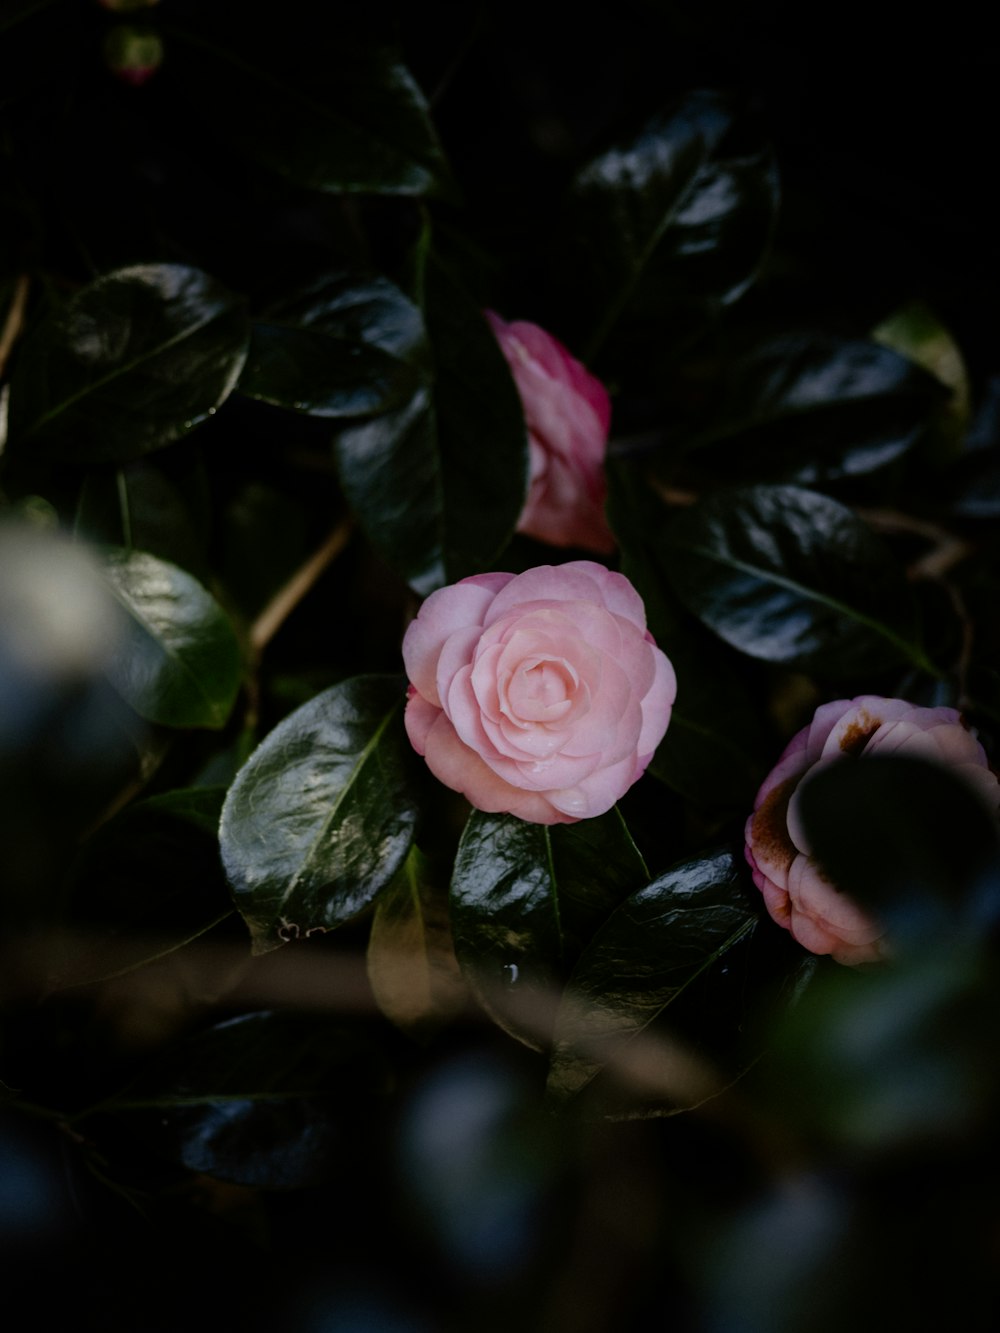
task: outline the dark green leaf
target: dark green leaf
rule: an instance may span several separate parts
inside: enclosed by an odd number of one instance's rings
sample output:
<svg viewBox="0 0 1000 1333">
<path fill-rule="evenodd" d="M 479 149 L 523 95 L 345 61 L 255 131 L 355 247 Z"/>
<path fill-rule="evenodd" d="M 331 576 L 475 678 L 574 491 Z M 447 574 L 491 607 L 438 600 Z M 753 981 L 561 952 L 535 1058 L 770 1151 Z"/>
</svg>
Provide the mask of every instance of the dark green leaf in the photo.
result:
<svg viewBox="0 0 1000 1333">
<path fill-rule="evenodd" d="M 573 972 L 556 1019 L 555 1041 L 549 1085 L 554 1096 L 567 1097 L 580 1091 L 698 977 L 754 927 L 758 919 L 756 904 L 749 903 L 742 888 L 744 877 L 728 851 L 720 851 L 678 865 L 636 893 L 614 911 L 581 956 Z"/>
<path fill-rule="evenodd" d="M 764 341 L 727 361 L 711 396 L 720 407 L 680 440 L 683 450 L 699 450 L 693 464 L 730 481 L 768 479 L 806 484 L 875 471 L 902 455 L 923 437 L 946 402 L 948 394 L 932 374 L 888 346 L 818 333 L 784 335 Z"/>
<path fill-rule="evenodd" d="M 427 320 L 434 353 L 435 377 L 433 397 L 422 387 L 404 408 L 339 433 L 336 444 L 339 473 L 349 501 L 383 555 L 420 594 L 488 568 L 509 540 L 524 503 L 528 480 L 528 448 L 520 399 L 493 332 L 480 311 L 435 265 L 428 272 Z"/>
<path fill-rule="evenodd" d="M 996 988 L 985 976 L 980 958 L 953 940 L 940 936 L 921 952 L 897 959 L 891 966 L 857 970 L 833 967 L 818 974 L 796 1005 L 787 1011 L 774 1030 L 767 1065 L 760 1071 L 770 1103 L 797 1127 L 863 1154 L 926 1145 L 935 1141 L 965 1141 L 977 1124 L 989 1124 L 997 1085 L 995 1039 L 998 1016 Z"/>
<path fill-rule="evenodd" d="M 249 396 L 321 417 L 335 418 L 372 416 L 402 407 L 417 391 L 426 377 L 427 349 L 421 313 L 394 285 L 384 278 L 337 274 L 321 278 L 303 291 L 289 295 L 253 325 L 249 356 L 238 388 Z"/>
<path fill-rule="evenodd" d="M 294 46 L 275 41 L 272 22 L 255 25 L 251 15 L 241 21 L 239 31 L 215 35 L 174 30 L 171 53 L 181 94 L 218 135 L 273 171 L 308 189 L 330 192 L 419 196 L 451 193 L 447 167 L 422 95 L 409 71 L 391 47 L 353 36 L 347 22 L 339 22 L 335 41 L 315 27 L 317 15 L 302 10 Z"/>
<path fill-rule="evenodd" d="M 124 972 L 178 948 L 233 911 L 219 856 L 217 829 L 225 788 L 179 789 L 132 805 L 100 829 L 83 850 L 70 884 L 71 931 L 68 954 L 52 969 L 52 983 L 57 989 Z"/>
<path fill-rule="evenodd" d="M 122 697 L 141 716 L 162 726 L 220 728 L 228 719 L 239 688 L 241 673 L 240 649 L 233 627 L 217 603 L 199 582 L 183 570 L 144 551 L 113 550 L 105 553 L 104 570 L 108 585 L 125 612 L 123 642 L 106 674 Z"/>
<path fill-rule="evenodd" d="M 262 1012 L 232 1018 L 190 1038 L 164 1054 L 123 1093 L 100 1109 L 127 1118 L 130 1129 L 158 1152 L 194 1171 L 241 1184 L 268 1189 L 303 1188 L 328 1179 L 339 1157 L 351 1149 L 360 1116 L 386 1089 L 387 1073 L 379 1053 L 329 1018 Z"/>
<path fill-rule="evenodd" d="M 298 937 L 331 929 L 358 915 L 393 878 L 409 851 L 417 810 L 408 782 L 408 764 L 412 752 L 402 729 L 403 680 L 395 677 L 367 676 L 344 681 L 326 690 L 285 718 L 265 739 L 237 775 L 224 805 L 220 827 L 222 857 L 237 905 L 250 928 L 255 953 L 265 952 Z"/>
<path fill-rule="evenodd" d="M 721 93 L 697 90 L 652 119 L 632 141 L 616 146 L 590 163 L 576 178 L 572 234 L 583 238 L 586 281 L 599 305 L 596 326 L 585 360 L 591 360 L 600 342 L 623 312 L 660 318 L 670 309 L 677 323 L 685 302 L 725 304 L 740 296 L 752 280 L 770 236 L 777 207 L 777 178 L 770 150 L 756 138 L 748 143 L 735 106 Z"/>
<path fill-rule="evenodd" d="M 451 912 L 456 954 L 473 991 L 498 1024 L 523 1042 L 540 1050 L 547 1042 L 558 989 L 586 941 L 611 910 L 648 877 L 645 867 L 617 809 L 602 816 L 574 824 L 550 827 L 528 823 L 512 816 L 472 812 L 456 856 L 451 892 Z"/>
<path fill-rule="evenodd" d="M 249 328 L 244 302 L 200 270 L 174 264 L 143 264 L 105 274 L 54 311 L 31 332 L 20 351 L 11 390 L 11 448 L 42 450 L 47 456 L 78 462 L 126 461 L 173 442 L 214 412 L 236 385 L 247 351 Z"/>
<path fill-rule="evenodd" d="M 384 1014 L 401 1029 L 419 1037 L 447 1023 L 459 1013 L 466 1002 L 466 989 L 454 954 L 448 914 L 447 891 L 433 882 L 427 861 L 415 846 L 398 874 L 376 901 L 367 954 L 367 972 L 377 1003 Z"/>
<path fill-rule="evenodd" d="M 751 698 L 743 675 L 730 659 L 730 651 L 683 612 L 669 586 L 669 560 L 661 538 L 665 509 L 626 466 L 609 465 L 608 517 L 621 549 L 620 567 L 644 600 L 650 632 L 671 660 L 679 685 L 667 732 L 648 770 L 681 794 L 708 809 L 726 807 L 747 810 L 764 774 L 760 757 L 765 744 L 758 707 Z"/>
<path fill-rule="evenodd" d="M 747 655 L 806 669 L 834 678 L 849 677 L 907 660 L 934 673 L 934 668 L 915 639 L 914 604 L 902 570 L 883 545 L 849 508 L 823 495 L 792 486 L 759 486 L 716 493 L 696 505 L 673 513 L 665 530 L 662 563 L 683 603 L 719 636 Z"/>
</svg>

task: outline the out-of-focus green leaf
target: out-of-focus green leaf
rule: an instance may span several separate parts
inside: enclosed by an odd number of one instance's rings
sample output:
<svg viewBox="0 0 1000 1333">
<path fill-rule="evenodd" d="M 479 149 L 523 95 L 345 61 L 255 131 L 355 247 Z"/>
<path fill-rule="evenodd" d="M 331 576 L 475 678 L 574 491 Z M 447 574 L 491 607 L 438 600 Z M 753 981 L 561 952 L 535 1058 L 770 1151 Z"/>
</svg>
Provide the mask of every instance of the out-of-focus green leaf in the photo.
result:
<svg viewBox="0 0 1000 1333">
<path fill-rule="evenodd" d="M 579 1093 L 630 1040 L 638 1036 L 699 976 L 752 930 L 758 921 L 757 907 L 746 899 L 742 876 L 728 851 L 718 851 L 679 864 L 631 896 L 614 911 L 583 952 L 571 976 L 556 1019 L 549 1089 L 559 1099 Z"/>
<path fill-rule="evenodd" d="M 692 465 L 731 483 L 764 479 L 808 484 L 872 472 L 904 454 L 928 432 L 948 399 L 941 385 L 930 372 L 889 346 L 817 332 L 772 337 L 727 360 L 710 397 L 719 407 L 679 440 L 684 452 L 698 451 Z"/>
<path fill-rule="evenodd" d="M 971 393 L 968 372 L 961 351 L 952 334 L 923 302 L 912 300 L 881 322 L 872 332 L 872 338 L 906 357 L 932 374 L 949 392 L 948 398 L 940 407 L 940 421 L 946 444 L 954 447 L 959 443 L 969 425 L 971 414 Z"/>
<path fill-rule="evenodd" d="M 103 275 L 46 316 L 28 335 L 19 353 L 11 388 L 11 449 L 74 462 L 126 461 L 163 447 L 187 433 L 217 409 L 235 386 L 247 353 L 249 326 L 244 301 L 199 269 L 173 264 L 140 264 Z"/>
<path fill-rule="evenodd" d="M 344 681 L 326 690 L 285 718 L 263 741 L 237 775 L 227 797 L 220 822 L 221 853 L 237 906 L 249 925 L 255 953 L 263 953 L 293 939 L 334 928 L 360 913 L 394 877 L 410 849 L 417 809 L 408 778 L 408 763 L 412 753 L 402 729 L 403 680 L 393 676 L 364 676 Z"/>
<path fill-rule="evenodd" d="M 178 91 L 221 139 L 299 186 L 324 192 L 419 196 L 455 193 L 423 94 L 397 52 L 385 43 L 353 34 L 346 20 L 334 32 L 307 6 L 298 5 L 280 21 L 297 32 L 294 45 L 274 40 L 273 21 L 256 22 L 252 14 L 224 32 L 171 29 L 171 59 Z"/>
<path fill-rule="evenodd" d="M 218 852 L 217 825 L 226 789 L 219 787 L 175 790 L 131 805 L 102 827 L 83 849 L 70 883 L 70 950 L 51 970 L 55 989 L 128 970 L 190 941 L 233 910 Z"/>
<path fill-rule="evenodd" d="M 588 164 L 575 179 L 571 234 L 581 238 L 584 269 L 574 274 L 589 290 L 595 328 L 585 359 L 590 360 L 612 325 L 623 315 L 662 318 L 669 310 L 679 325 L 686 305 L 726 304 L 738 298 L 752 281 L 769 240 L 777 208 L 778 186 L 772 152 L 756 135 L 749 136 L 733 101 L 720 92 L 694 91 L 650 120 L 633 140 L 617 145 Z"/>
<path fill-rule="evenodd" d="M 388 1074 L 379 1052 L 329 1018 L 257 1011 L 224 1021 L 164 1052 L 129 1088 L 99 1109 L 117 1118 L 125 1117 L 131 1130 L 157 1152 L 195 1171 L 240 1184 L 268 1189 L 299 1189 L 328 1179 L 342 1153 L 350 1150 L 359 1115 L 387 1090 Z"/>
<path fill-rule="evenodd" d="M 862 970 L 832 968 L 818 976 L 776 1026 L 767 1067 L 762 1073 L 764 1092 L 798 1128 L 859 1153 L 891 1151 L 939 1141 L 962 1141 L 987 1115 L 997 1087 L 995 1040 L 998 1011 L 996 987 L 986 981 L 977 955 L 942 935 L 933 947 L 888 965 Z"/>
<path fill-rule="evenodd" d="M 574 824 L 550 827 L 528 823 L 512 816 L 472 812 L 460 843 L 451 886 L 452 929 L 459 963 L 476 996 L 499 1025 L 529 1046 L 540 1049 L 547 1044 L 558 989 L 580 951 L 609 912 L 648 878 L 646 869 L 618 811 Z"/>
<path fill-rule="evenodd" d="M 977 910 L 977 895 L 992 882 L 992 891 L 1000 891 L 1000 842 L 997 819 L 1000 790 L 984 773 L 983 789 L 993 788 L 992 807 L 957 774 L 927 761 L 899 755 L 847 757 L 816 772 L 800 789 L 800 811 L 813 853 L 835 885 L 887 919 L 898 947 L 904 940 L 931 945 L 948 925 Z"/>
<path fill-rule="evenodd" d="M 428 376 L 428 354 L 421 312 L 400 290 L 384 278 L 340 273 L 323 276 L 301 292 L 290 293 L 253 324 L 249 354 L 239 385 L 240 391 L 258 399 L 317 416 L 334 418 L 374 416 L 404 406 Z"/>
<path fill-rule="evenodd" d="M 849 508 L 823 495 L 793 486 L 759 486 L 718 492 L 695 505 L 675 511 L 664 529 L 662 564 L 683 604 L 719 636 L 749 656 L 806 669 L 831 678 L 851 677 L 907 660 L 926 670 L 935 671 L 916 639 L 914 604 L 902 570 L 885 547 Z"/>
<path fill-rule="evenodd" d="M 426 317 L 432 344 L 435 369 L 433 395 L 421 387 L 404 407 L 338 433 L 335 450 L 344 491 L 372 540 L 392 566 L 421 594 L 488 568 L 509 540 L 521 511 L 528 485 L 528 449 L 522 409 L 507 363 L 481 310 L 434 264 L 428 269 Z"/>
<path fill-rule="evenodd" d="M 445 1024 L 463 1009 L 467 991 L 454 954 L 448 917 L 447 889 L 442 890 L 431 878 L 426 858 L 413 846 L 400 872 L 376 901 L 367 954 L 367 970 L 373 993 L 382 1012 L 401 1029 L 419 1037 Z"/>
<path fill-rule="evenodd" d="M 140 716 L 163 726 L 219 728 L 227 721 L 239 688 L 241 673 L 240 649 L 233 627 L 219 605 L 197 580 L 180 568 L 144 551 L 108 550 L 102 563 L 108 586 L 125 612 L 121 643 L 106 672 L 116 690 Z"/>
</svg>

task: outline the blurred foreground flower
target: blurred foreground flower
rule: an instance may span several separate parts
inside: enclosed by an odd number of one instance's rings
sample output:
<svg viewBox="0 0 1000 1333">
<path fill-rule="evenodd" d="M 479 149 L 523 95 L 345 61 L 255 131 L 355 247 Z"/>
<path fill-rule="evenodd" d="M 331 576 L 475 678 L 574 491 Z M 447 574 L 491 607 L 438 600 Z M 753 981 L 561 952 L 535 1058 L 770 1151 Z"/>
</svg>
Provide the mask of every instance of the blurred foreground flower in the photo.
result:
<svg viewBox="0 0 1000 1333">
<path fill-rule="evenodd" d="M 606 486 L 604 467 L 611 404 L 605 387 L 553 337 L 534 324 L 522 321 L 507 323 L 492 311 L 485 312 L 510 367 L 521 398 L 529 440 L 530 478 L 527 500 L 517 526 L 519 531 L 555 546 L 576 546 L 603 554 L 616 547 L 604 513 Z"/>
<path fill-rule="evenodd" d="M 511 813 L 536 824 L 568 823 L 605 813 L 643 773 L 667 728 L 676 691 L 674 670 L 647 630 L 643 602 L 625 577 L 589 560 L 540 567 L 519 574 L 491 573 L 474 576 L 432 593 L 403 637 L 403 659 L 411 682 L 405 720 L 409 738 L 437 778 L 483 811 Z"/>
<path fill-rule="evenodd" d="M 819 707 L 811 723 L 793 737 L 759 791 L 745 829 L 745 854 L 771 917 L 807 949 L 849 965 L 873 961 L 885 956 L 883 928 L 833 885 L 813 858 L 799 810 L 799 798 L 805 782 L 822 768 L 846 755 L 863 757 L 897 755 L 940 763 L 965 780 L 996 813 L 1000 804 L 1000 783 L 989 767 L 984 748 L 965 727 L 957 710 L 946 707 L 925 708 L 897 699 L 861 695 L 853 700 L 838 700 Z"/>
</svg>

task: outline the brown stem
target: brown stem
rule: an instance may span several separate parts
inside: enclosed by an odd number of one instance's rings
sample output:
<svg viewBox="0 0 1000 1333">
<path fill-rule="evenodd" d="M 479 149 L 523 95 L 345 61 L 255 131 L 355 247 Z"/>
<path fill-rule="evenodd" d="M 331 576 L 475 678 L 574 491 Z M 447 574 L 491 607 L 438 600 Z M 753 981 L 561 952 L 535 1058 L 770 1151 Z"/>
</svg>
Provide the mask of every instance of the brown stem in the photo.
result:
<svg viewBox="0 0 1000 1333">
<path fill-rule="evenodd" d="M 14 288 L 4 325 L 0 333 L 0 377 L 2 377 L 10 354 L 24 326 L 30 283 L 28 274 L 22 274 L 15 280 Z"/>
<path fill-rule="evenodd" d="M 270 601 L 251 626 L 250 641 L 255 654 L 259 655 L 278 631 L 286 619 L 307 594 L 336 557 L 345 547 L 353 531 L 353 522 L 348 519 L 341 522 L 330 534 L 317 551 L 307 559 Z"/>
</svg>

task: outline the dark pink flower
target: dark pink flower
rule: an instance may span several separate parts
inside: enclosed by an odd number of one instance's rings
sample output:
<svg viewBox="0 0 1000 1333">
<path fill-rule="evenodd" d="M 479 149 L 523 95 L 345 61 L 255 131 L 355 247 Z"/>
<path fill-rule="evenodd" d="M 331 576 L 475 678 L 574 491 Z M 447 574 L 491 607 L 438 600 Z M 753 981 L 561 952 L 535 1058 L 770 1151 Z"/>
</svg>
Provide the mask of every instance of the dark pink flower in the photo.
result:
<svg viewBox="0 0 1000 1333">
<path fill-rule="evenodd" d="M 676 691 L 674 670 L 647 630 L 643 603 L 627 579 L 593 561 L 533 568 L 521 574 L 495 573 L 474 576 L 430 594 L 404 636 L 403 657 L 410 684 L 405 720 L 409 738 L 437 778 L 483 811 L 512 813 L 531 823 L 571 823 L 606 812 L 643 773 L 667 728 Z"/>
<path fill-rule="evenodd" d="M 603 510 L 606 493 L 605 459 L 610 418 L 610 399 L 603 385 L 556 339 L 534 324 L 522 321 L 507 323 L 492 311 L 485 312 L 510 367 L 521 398 L 529 438 L 530 472 L 528 497 L 517 525 L 518 530 L 552 545 L 579 547 L 601 553 L 610 553 L 616 546 Z"/>
<path fill-rule="evenodd" d="M 882 927 L 829 882 L 812 856 L 799 813 L 799 795 L 808 777 L 844 754 L 863 756 L 898 754 L 939 762 L 967 781 L 995 813 L 1000 805 L 1000 784 L 990 769 L 984 749 L 962 723 L 959 712 L 949 707 L 923 708 L 898 699 L 861 696 L 820 706 L 811 723 L 793 737 L 759 791 L 745 829 L 745 855 L 771 917 L 812 953 L 831 955 L 838 962 L 850 964 L 874 961 L 886 955 Z"/>
</svg>

